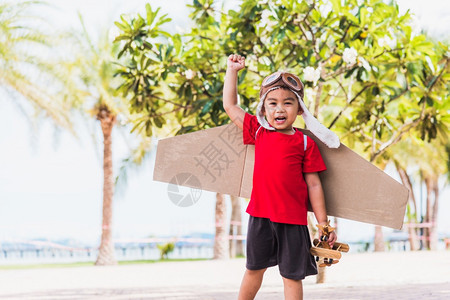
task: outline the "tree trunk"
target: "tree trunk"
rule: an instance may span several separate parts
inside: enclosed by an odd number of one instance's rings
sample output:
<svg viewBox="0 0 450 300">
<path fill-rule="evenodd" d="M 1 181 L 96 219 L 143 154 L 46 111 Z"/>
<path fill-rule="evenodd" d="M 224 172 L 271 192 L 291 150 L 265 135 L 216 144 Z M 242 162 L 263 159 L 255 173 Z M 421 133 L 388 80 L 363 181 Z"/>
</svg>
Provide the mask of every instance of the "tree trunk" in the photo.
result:
<svg viewBox="0 0 450 300">
<path fill-rule="evenodd" d="M 318 284 L 325 283 L 326 277 L 326 267 L 319 267 L 318 263 L 317 266 L 318 274 L 316 276 L 316 283 Z"/>
<path fill-rule="evenodd" d="M 230 239 L 229 247 L 230 249 L 230 258 L 234 258 L 237 256 L 244 256 L 243 248 L 243 244 L 242 239 L 236 239 L 236 236 L 242 236 L 242 218 L 240 198 L 235 196 L 230 196 L 230 198 L 232 207 L 230 227 L 229 232 L 229 236 L 233 237 L 233 239 Z"/>
<path fill-rule="evenodd" d="M 439 188 L 438 181 L 436 178 L 434 181 L 434 186 L 433 190 L 434 194 L 434 201 L 432 215 L 432 225 L 430 235 L 430 249 L 433 250 L 437 250 L 438 246 L 437 224 L 437 220 L 439 205 Z"/>
<path fill-rule="evenodd" d="M 215 212 L 216 230 L 214 246 L 214 250 L 213 259 L 229 259 L 229 241 L 228 236 L 226 230 L 226 205 L 224 195 L 220 193 L 216 193 L 216 208 Z"/>
<path fill-rule="evenodd" d="M 323 82 L 319 80 L 317 89 L 316 96 L 314 100 L 314 111 L 313 115 L 317 118 L 319 113 L 320 102 L 322 91 Z M 313 213 L 308 212 L 308 224 L 310 232 L 311 240 L 315 239 L 314 238 L 314 237 L 318 237 L 318 232 L 317 228 L 314 223 L 315 218 L 313 217 Z M 317 267 L 318 273 L 316 277 L 316 283 L 325 283 L 326 275 L 326 268 L 324 267 L 319 267 L 317 263 Z M 325 73 L 325 70 L 320 63 L 319 67 L 321 70 L 321 77 L 323 77 Z"/>
<path fill-rule="evenodd" d="M 438 195 L 439 193 L 437 180 L 426 176 L 425 181 L 427 192 L 427 200 L 426 198 L 427 208 L 425 221 L 428 225 L 425 230 L 425 244 L 428 250 L 436 250 L 438 242 L 436 226 L 438 207 Z"/>
<path fill-rule="evenodd" d="M 424 180 L 426 187 L 426 194 L 427 192 L 426 201 L 426 209 L 425 218 L 424 222 L 429 226 L 432 221 L 432 195 L 433 187 L 431 179 L 429 177 L 425 177 Z M 424 231 L 425 233 L 425 245 L 426 249 L 430 250 L 430 237 L 431 227 L 425 227 Z"/>
<path fill-rule="evenodd" d="M 414 211 L 414 215 L 411 211 L 407 214 L 408 222 L 408 237 L 410 246 L 410 250 L 413 251 L 418 250 L 419 244 L 418 246 L 418 241 L 416 229 L 415 224 L 417 224 L 417 206 L 415 197 L 411 182 L 409 177 L 405 169 L 404 169 L 396 162 L 395 164 L 398 172 L 401 178 L 403 184 L 409 191 L 409 197 L 408 202 L 413 205 Z"/>
<path fill-rule="evenodd" d="M 94 265 L 113 265 L 117 264 L 114 253 L 114 245 L 112 239 L 112 215 L 114 187 L 112 157 L 112 130 L 114 126 L 116 118 L 108 109 L 104 108 L 98 112 L 97 117 L 100 121 L 103 134 L 104 142 L 103 170 L 104 174 L 103 191 L 103 207 L 102 230 L 101 242 L 97 259 Z"/>
<path fill-rule="evenodd" d="M 410 219 L 408 215 L 408 240 L 410 245 L 410 249 L 411 251 L 415 251 L 419 249 L 419 246 L 417 234 L 415 224 L 417 224 L 417 222 L 415 222 L 411 219 Z"/>
<path fill-rule="evenodd" d="M 375 228 L 375 233 L 374 242 L 375 252 L 381 252 L 385 251 L 385 247 L 384 238 L 383 236 L 382 227 L 378 225 L 376 225 Z"/>
<path fill-rule="evenodd" d="M 374 251 L 377 252 L 384 252 L 385 250 L 384 236 L 383 234 L 382 227 L 378 225 L 375 226 L 374 245 Z M 384 170 L 386 166 L 386 162 L 385 164 L 384 162 L 382 166 L 380 166 L 380 169 Z M 371 160 L 371 163 L 373 163 L 373 160 Z"/>
<path fill-rule="evenodd" d="M 308 223 L 308 227 L 311 241 L 315 239 L 313 238 L 318 238 L 318 230 L 315 223 L 315 218 L 313 213 L 308 211 L 307 215 Z M 317 267 L 318 273 L 316 276 L 316 283 L 325 283 L 326 273 L 326 267 L 319 267 L 319 265 L 317 262 Z"/>
</svg>

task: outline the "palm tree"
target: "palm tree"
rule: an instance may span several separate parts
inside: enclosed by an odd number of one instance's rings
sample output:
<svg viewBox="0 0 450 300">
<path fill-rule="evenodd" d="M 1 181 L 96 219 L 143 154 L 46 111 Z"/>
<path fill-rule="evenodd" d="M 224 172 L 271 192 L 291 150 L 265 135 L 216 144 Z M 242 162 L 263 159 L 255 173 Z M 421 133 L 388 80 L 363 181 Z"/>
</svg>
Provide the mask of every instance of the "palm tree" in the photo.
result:
<svg viewBox="0 0 450 300">
<path fill-rule="evenodd" d="M 117 93 L 118 80 L 114 76 L 115 72 L 113 62 L 117 56 L 117 48 L 108 37 L 108 32 L 104 31 L 95 45 L 88 34 L 80 17 L 83 28 L 82 33 L 72 33 L 61 36 L 45 34 L 39 29 L 49 25 L 41 18 L 27 13 L 29 9 L 41 3 L 34 1 L 0 3 L 0 29 L 2 33 L 0 37 L 0 87 L 13 96 L 14 102 L 22 112 L 30 112 L 30 105 L 33 111 L 25 116 L 42 115 L 52 120 L 57 125 L 69 130 L 75 134 L 69 114 L 76 108 L 88 113 L 94 118 L 99 121 L 103 136 L 103 169 L 104 173 L 102 237 L 96 265 L 116 264 L 112 239 L 112 213 L 114 190 L 114 180 L 112 160 L 112 133 L 119 115 L 124 123 L 129 117 L 125 102 Z M 141 156 L 137 160 L 142 159 L 147 148 L 148 140 L 143 140 L 136 152 Z M 55 47 L 65 52 L 65 57 L 55 57 Z M 42 53 L 51 55 L 36 55 Z"/>
<path fill-rule="evenodd" d="M 231 205 L 231 219 L 229 231 L 229 237 L 242 236 L 242 213 L 241 206 L 240 197 L 230 195 Z M 241 239 L 235 240 L 231 239 L 229 243 L 230 255 L 233 258 L 237 256 L 244 256 L 243 243 Z"/>
<path fill-rule="evenodd" d="M 213 259 L 225 259 L 229 258 L 229 246 L 228 235 L 226 229 L 226 208 L 225 195 L 220 193 L 216 193 L 216 209 L 215 214 L 216 230 L 214 246 L 214 250 Z"/>
<path fill-rule="evenodd" d="M 26 117 L 37 116 L 43 116 L 52 120 L 56 125 L 69 130 L 74 133 L 69 116 L 70 106 L 63 98 L 57 96 L 56 90 L 45 88 L 55 75 L 51 61 L 41 53 L 50 52 L 56 37 L 42 33 L 41 29 L 48 25 L 44 20 L 27 12 L 33 7 L 41 3 L 34 1 L 25 1 L 23 2 L 6 2 L 0 3 L 0 88 L 10 94 L 13 102 Z"/>
<path fill-rule="evenodd" d="M 447 159 L 444 141 L 440 139 L 435 139 L 429 142 L 422 141 L 418 138 L 411 138 L 401 142 L 392 149 L 392 159 L 395 161 L 403 182 L 407 187 L 411 185 L 407 171 L 407 167 L 414 167 L 419 168 L 415 175 L 420 179 L 415 181 L 420 184 L 424 183 L 426 187 L 426 211 L 422 222 L 426 223 L 425 232 L 425 248 L 435 250 L 437 247 L 437 234 L 436 230 L 437 216 L 439 205 L 439 190 L 438 179 L 448 172 L 447 167 L 443 162 Z M 411 249 L 413 251 L 415 246 L 414 235 L 416 235 L 415 229 L 411 226 L 417 225 L 417 219 L 420 215 L 415 206 L 414 202 L 414 214 L 408 215 L 410 226 L 409 231 L 410 237 Z M 410 200 L 415 201 L 414 191 L 410 187 Z"/>
<path fill-rule="evenodd" d="M 106 29 L 102 31 L 97 42 L 93 42 L 86 29 L 81 15 L 80 20 L 83 27 L 82 32 L 69 34 L 67 38 L 71 46 L 73 59 L 62 63 L 61 74 L 70 79 L 65 81 L 65 97 L 69 98 L 74 105 L 87 115 L 99 121 L 103 137 L 103 197 L 102 230 L 101 240 L 96 265 L 112 265 L 117 264 L 114 253 L 114 246 L 112 238 L 112 224 L 114 189 L 114 176 L 112 158 L 112 133 L 120 118 L 121 123 L 125 123 L 130 118 L 124 98 L 118 92 L 119 80 L 115 76 L 116 69 L 113 63 L 116 59 L 118 51 L 117 45 L 113 44 Z"/>
<path fill-rule="evenodd" d="M 398 173 L 399 173 L 403 185 L 409 190 L 407 209 L 406 215 L 407 217 L 408 232 L 410 248 L 411 251 L 414 251 L 418 249 L 418 242 L 416 228 L 413 227 L 413 224 L 417 224 L 418 220 L 417 219 L 417 205 L 416 198 L 414 193 L 413 186 L 411 179 L 404 167 L 402 167 L 399 161 L 393 159 L 395 165 Z"/>
<path fill-rule="evenodd" d="M 99 252 L 95 265 L 112 265 L 117 263 L 114 256 L 114 245 L 112 239 L 112 214 L 114 190 L 114 182 L 112 158 L 112 131 L 116 123 L 116 119 L 117 115 L 111 111 L 107 105 L 100 103 L 96 109 L 96 116 L 100 123 L 103 135 L 103 141 L 104 145 L 103 152 L 103 199 L 102 230 L 101 243 L 99 248 Z"/>
</svg>

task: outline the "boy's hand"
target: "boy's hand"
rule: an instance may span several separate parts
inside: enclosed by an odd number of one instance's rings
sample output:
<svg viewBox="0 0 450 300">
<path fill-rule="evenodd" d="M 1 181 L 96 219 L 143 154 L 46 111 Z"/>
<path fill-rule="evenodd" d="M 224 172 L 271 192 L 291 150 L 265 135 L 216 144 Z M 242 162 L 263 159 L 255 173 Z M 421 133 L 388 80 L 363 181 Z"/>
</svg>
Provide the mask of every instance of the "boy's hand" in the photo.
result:
<svg viewBox="0 0 450 300">
<path fill-rule="evenodd" d="M 329 246 L 332 248 L 334 244 L 337 240 L 337 236 L 335 231 L 332 231 L 330 234 L 329 232 L 328 239 L 325 241 L 328 242 Z M 319 240 L 322 241 L 323 232 L 319 228 Z"/>
<path fill-rule="evenodd" d="M 227 62 L 227 66 L 228 70 L 232 70 L 237 72 L 245 67 L 245 57 L 235 54 L 231 54 L 228 58 Z"/>
<path fill-rule="evenodd" d="M 329 234 L 328 244 L 329 244 L 332 249 L 333 247 L 333 246 L 337 239 L 337 236 L 335 232 L 334 231 Z"/>
</svg>

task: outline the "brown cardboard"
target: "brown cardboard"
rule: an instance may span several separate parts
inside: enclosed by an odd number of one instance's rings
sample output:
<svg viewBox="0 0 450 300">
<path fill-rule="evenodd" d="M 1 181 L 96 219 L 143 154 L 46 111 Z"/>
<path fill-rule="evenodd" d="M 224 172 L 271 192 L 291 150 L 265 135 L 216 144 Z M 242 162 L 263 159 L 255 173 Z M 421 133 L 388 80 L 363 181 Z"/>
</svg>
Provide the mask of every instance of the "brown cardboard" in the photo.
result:
<svg viewBox="0 0 450 300">
<path fill-rule="evenodd" d="M 154 180 L 171 183 L 178 174 L 186 173 L 194 176 L 197 180 L 178 184 L 220 193 L 249 198 L 251 194 L 254 160 L 254 145 L 244 145 L 242 141 L 242 130 L 233 124 L 218 127 L 160 140 L 158 144 L 154 174 Z M 326 171 L 320 173 L 328 215 L 399 229 L 402 227 L 408 195 L 408 191 L 404 186 L 351 150 L 343 144 L 337 149 L 330 149 L 307 130 L 301 130 L 315 140 L 318 146 L 327 167 Z"/>
</svg>

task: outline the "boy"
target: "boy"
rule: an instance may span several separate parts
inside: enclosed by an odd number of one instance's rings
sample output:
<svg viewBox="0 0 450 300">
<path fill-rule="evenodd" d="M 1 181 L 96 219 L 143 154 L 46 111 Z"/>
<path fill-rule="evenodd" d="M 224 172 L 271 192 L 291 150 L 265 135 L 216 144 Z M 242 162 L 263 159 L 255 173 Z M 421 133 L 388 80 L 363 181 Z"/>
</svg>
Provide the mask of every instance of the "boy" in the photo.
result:
<svg viewBox="0 0 450 300">
<path fill-rule="evenodd" d="M 255 117 L 247 113 L 237 104 L 237 72 L 245 67 L 245 58 L 234 54 L 228 57 L 223 96 L 223 106 L 232 121 L 243 130 L 244 144 L 255 144 L 255 161 L 252 196 L 246 212 L 250 213 L 247 240 L 247 263 L 239 294 L 239 299 L 253 299 L 260 288 L 265 270 L 269 267 L 278 265 L 283 279 L 285 299 L 303 299 L 302 280 L 305 276 L 318 274 L 313 256 L 309 252 L 311 245 L 307 223 L 307 209 L 308 197 L 316 218 L 319 224 L 327 224 L 327 217 L 323 192 L 318 172 L 326 169 L 316 144 L 292 126 L 298 115 L 302 115 L 309 129 L 330 147 L 339 147 L 339 140 L 336 135 L 327 129 L 312 116 L 303 103 L 303 86 L 298 77 L 292 74 L 279 72 L 270 75 L 263 80 L 260 93 L 260 100 Z M 329 243 L 331 247 L 337 238 L 334 232 L 330 235 Z"/>
</svg>

